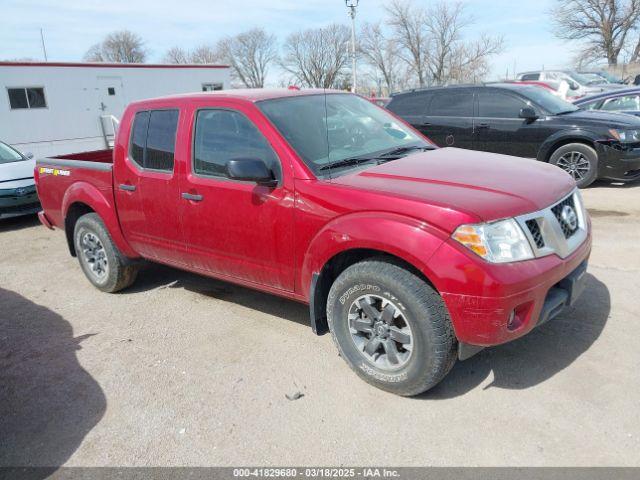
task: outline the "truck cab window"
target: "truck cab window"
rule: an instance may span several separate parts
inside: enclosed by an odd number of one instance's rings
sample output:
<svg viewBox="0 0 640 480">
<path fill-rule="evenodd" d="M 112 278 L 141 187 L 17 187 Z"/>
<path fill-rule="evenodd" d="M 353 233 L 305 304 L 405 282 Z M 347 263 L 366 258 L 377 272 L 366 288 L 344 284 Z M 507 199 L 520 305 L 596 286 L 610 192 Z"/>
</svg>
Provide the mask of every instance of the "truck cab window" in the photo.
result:
<svg viewBox="0 0 640 480">
<path fill-rule="evenodd" d="M 227 177 L 226 164 L 230 159 L 247 158 L 263 160 L 272 170 L 276 178 L 279 178 L 280 167 L 277 157 L 262 134 L 251 121 L 241 114 L 232 110 L 199 110 L 196 119 L 193 168 L 195 174 L 200 175 Z"/>
<path fill-rule="evenodd" d="M 178 110 L 158 110 L 150 112 L 149 125 L 147 134 L 147 138 L 144 167 L 153 170 L 173 171 L 174 161 L 175 146 L 178 118 Z"/>
<path fill-rule="evenodd" d="M 135 117 L 130 142 L 130 157 L 139 167 L 170 172 L 173 171 L 176 133 L 179 114 L 178 110 L 157 110 L 138 112 Z"/>
</svg>

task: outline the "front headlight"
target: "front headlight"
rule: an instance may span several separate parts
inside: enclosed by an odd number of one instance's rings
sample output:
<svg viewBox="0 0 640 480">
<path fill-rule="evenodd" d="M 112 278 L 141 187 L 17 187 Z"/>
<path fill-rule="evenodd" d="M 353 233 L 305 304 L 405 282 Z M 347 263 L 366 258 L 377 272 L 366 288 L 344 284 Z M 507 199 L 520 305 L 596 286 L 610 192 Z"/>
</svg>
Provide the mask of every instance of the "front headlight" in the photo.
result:
<svg viewBox="0 0 640 480">
<path fill-rule="evenodd" d="M 612 129 L 608 131 L 615 139 L 622 143 L 640 143 L 640 130 L 626 130 Z"/>
<path fill-rule="evenodd" d="M 530 245 L 523 231 L 513 218 L 490 223 L 471 225 L 462 225 L 453 233 L 452 238 L 486 260 L 493 263 L 504 263 L 532 259 L 534 255 Z"/>
</svg>

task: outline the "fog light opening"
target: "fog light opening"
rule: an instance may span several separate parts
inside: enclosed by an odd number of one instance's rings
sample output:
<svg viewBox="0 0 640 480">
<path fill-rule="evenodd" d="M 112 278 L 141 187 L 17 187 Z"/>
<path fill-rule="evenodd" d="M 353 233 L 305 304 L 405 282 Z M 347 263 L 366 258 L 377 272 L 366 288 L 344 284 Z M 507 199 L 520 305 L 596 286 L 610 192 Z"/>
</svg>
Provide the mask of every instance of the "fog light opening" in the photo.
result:
<svg viewBox="0 0 640 480">
<path fill-rule="evenodd" d="M 512 310 L 509 316 L 507 323 L 507 330 L 513 331 L 521 327 L 525 323 L 530 311 L 532 303 L 528 302 L 518 306 Z"/>
</svg>

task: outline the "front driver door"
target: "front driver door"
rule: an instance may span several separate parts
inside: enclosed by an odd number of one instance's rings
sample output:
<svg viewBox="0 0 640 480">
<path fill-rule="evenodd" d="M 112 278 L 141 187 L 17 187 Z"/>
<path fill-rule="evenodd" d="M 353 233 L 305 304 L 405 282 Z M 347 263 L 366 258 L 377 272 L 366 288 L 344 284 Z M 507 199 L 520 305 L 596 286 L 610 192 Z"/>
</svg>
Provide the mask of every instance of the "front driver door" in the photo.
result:
<svg viewBox="0 0 640 480">
<path fill-rule="evenodd" d="M 293 186 L 287 183 L 292 181 L 291 175 L 283 175 L 283 170 L 278 156 L 261 131 L 245 112 L 230 108 L 207 107 L 193 111 L 191 160 L 182 187 L 182 218 L 184 237 L 189 249 L 190 263 L 194 269 L 286 291 L 294 291 L 293 225 Z M 278 183 L 275 187 L 258 185 L 254 182 L 232 180 L 228 177 L 225 168 L 227 161 L 242 158 L 261 159 L 271 168 Z"/>
<path fill-rule="evenodd" d="M 504 92 L 487 90 L 478 92 L 478 114 L 474 121 L 475 150 L 518 156 L 530 158 L 536 158 L 539 145 L 544 141 L 544 120 L 526 120 L 519 117 L 521 109 L 530 106 L 519 96 Z"/>
</svg>

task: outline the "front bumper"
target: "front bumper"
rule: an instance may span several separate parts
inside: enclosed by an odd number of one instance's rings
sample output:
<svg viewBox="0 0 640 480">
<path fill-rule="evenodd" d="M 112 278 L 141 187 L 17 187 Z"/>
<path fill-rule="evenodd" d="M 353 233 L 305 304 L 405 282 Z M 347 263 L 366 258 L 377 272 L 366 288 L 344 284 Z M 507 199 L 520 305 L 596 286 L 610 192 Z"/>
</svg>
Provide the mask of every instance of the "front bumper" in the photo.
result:
<svg viewBox="0 0 640 480">
<path fill-rule="evenodd" d="M 618 181 L 631 181 L 640 179 L 640 146 L 628 147 L 624 147 L 619 144 L 610 145 L 600 143 L 598 150 L 598 177 Z"/>
<path fill-rule="evenodd" d="M 431 265 L 447 265 L 449 276 L 446 282 L 438 287 L 449 312 L 456 336 L 463 348 L 471 346 L 477 351 L 484 347 L 499 345 L 524 336 L 537 326 L 550 320 L 560 313 L 565 307 L 574 303 L 584 287 L 586 265 L 591 251 L 591 234 L 569 257 L 563 259 L 556 255 L 550 255 L 526 261 L 502 265 L 490 264 L 481 260 L 470 262 L 468 255 L 458 249 L 456 245 L 448 242 L 432 257 Z"/>
</svg>

